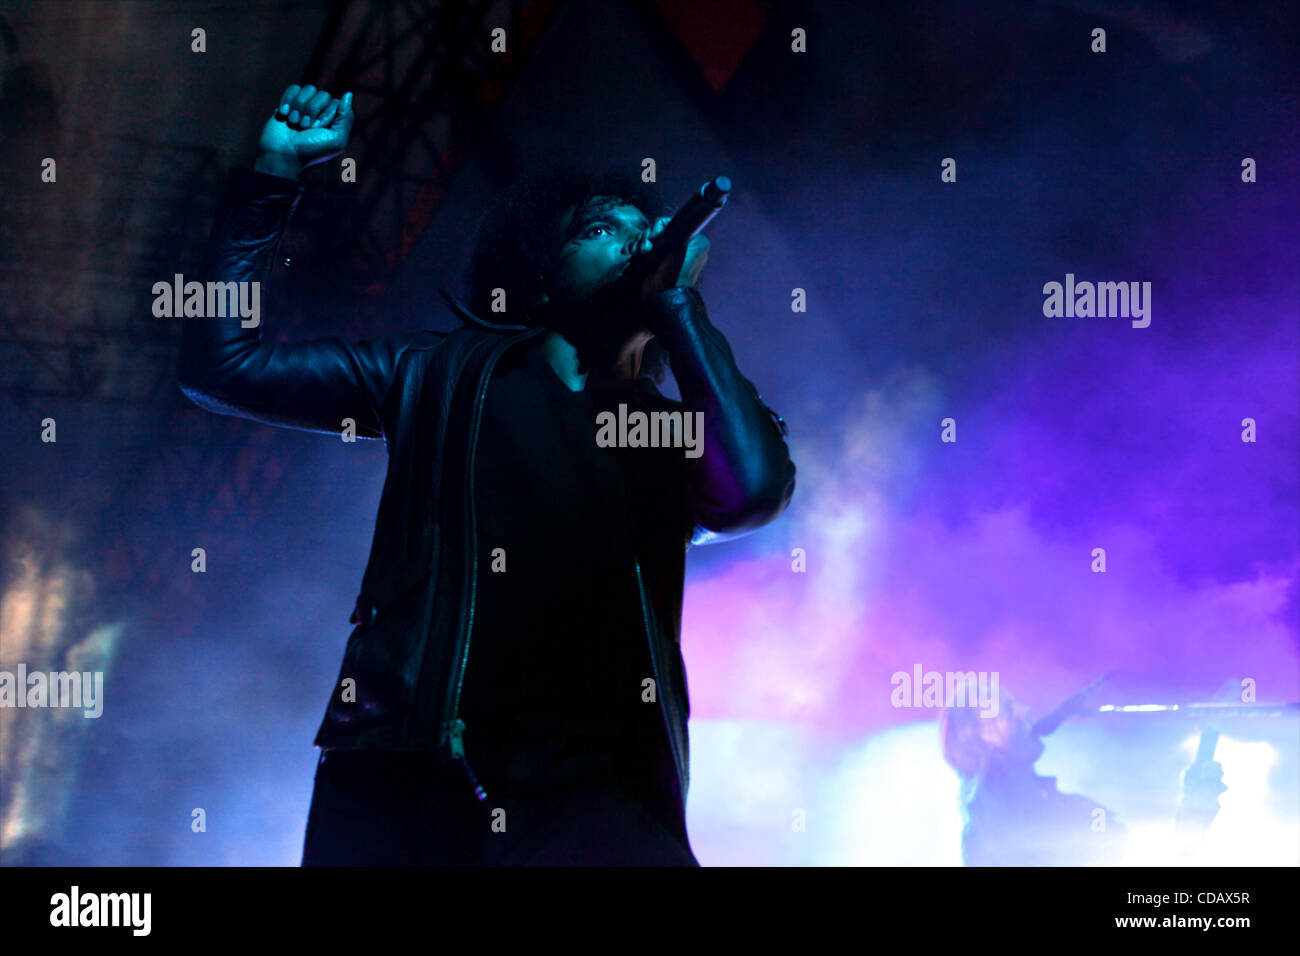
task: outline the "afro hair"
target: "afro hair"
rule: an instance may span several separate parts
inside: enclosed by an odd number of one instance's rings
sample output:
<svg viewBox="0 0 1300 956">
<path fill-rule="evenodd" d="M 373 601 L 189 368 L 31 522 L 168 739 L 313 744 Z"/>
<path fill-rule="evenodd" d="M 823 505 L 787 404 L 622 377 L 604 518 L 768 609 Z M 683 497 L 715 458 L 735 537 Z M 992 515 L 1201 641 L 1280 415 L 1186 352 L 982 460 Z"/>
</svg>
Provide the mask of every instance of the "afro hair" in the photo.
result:
<svg viewBox="0 0 1300 956">
<path fill-rule="evenodd" d="M 513 324 L 532 324 L 526 315 L 529 307 L 546 287 L 546 278 L 574 223 L 556 223 L 559 216 L 572 205 L 581 212 L 595 196 L 614 196 L 624 204 L 637 207 L 651 222 L 663 215 L 661 201 L 656 188 L 618 170 L 591 172 L 567 165 L 540 172 L 526 173 L 520 176 L 481 218 L 466 277 L 469 309 L 479 316 L 490 317 L 493 289 L 504 289 Z"/>
</svg>

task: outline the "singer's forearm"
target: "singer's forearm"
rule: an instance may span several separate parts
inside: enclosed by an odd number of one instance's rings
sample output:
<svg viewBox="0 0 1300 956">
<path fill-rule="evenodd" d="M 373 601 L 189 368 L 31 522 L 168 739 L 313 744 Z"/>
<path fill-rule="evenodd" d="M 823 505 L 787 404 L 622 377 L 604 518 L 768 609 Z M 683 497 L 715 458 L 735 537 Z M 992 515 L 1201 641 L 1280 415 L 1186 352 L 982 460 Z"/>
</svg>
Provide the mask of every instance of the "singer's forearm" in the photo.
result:
<svg viewBox="0 0 1300 956">
<path fill-rule="evenodd" d="M 657 293 L 647 303 L 650 325 L 670 355 L 672 368 L 687 412 L 703 412 L 702 455 L 688 461 L 688 479 L 696 523 L 707 530 L 734 534 L 758 528 L 780 515 L 792 498 L 796 471 L 774 414 L 739 370 L 724 335 L 709 321 L 701 295 L 688 285 Z"/>
<path fill-rule="evenodd" d="M 402 350 L 423 332 L 409 332 L 353 342 L 333 336 L 289 342 L 263 340 L 261 318 L 246 327 L 240 314 L 186 316 L 177 367 L 178 386 L 193 402 L 211 411 L 299 429 L 338 433 L 348 418 L 355 422 L 357 437 L 380 439 L 384 431 L 379 411 Z M 256 290 L 260 305 L 260 284 L 269 271 L 280 238 L 302 194 L 302 184 L 240 166 L 230 171 L 211 231 L 201 280 Z"/>
</svg>

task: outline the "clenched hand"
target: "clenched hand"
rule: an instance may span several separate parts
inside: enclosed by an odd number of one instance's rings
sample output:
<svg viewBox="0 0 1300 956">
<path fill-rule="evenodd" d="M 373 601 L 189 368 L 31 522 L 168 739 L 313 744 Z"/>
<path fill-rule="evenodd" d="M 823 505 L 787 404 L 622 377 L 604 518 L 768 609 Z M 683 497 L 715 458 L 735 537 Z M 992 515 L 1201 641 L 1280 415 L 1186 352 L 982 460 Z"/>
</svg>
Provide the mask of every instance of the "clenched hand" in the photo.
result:
<svg viewBox="0 0 1300 956">
<path fill-rule="evenodd" d="M 263 127 L 259 144 L 259 154 L 254 168 L 264 172 L 289 178 L 296 178 L 303 168 L 325 161 L 342 153 L 346 147 L 354 121 L 351 91 L 335 99 L 326 91 L 316 89 L 313 85 L 300 86 L 294 83 L 286 89 L 276 110 Z"/>
</svg>

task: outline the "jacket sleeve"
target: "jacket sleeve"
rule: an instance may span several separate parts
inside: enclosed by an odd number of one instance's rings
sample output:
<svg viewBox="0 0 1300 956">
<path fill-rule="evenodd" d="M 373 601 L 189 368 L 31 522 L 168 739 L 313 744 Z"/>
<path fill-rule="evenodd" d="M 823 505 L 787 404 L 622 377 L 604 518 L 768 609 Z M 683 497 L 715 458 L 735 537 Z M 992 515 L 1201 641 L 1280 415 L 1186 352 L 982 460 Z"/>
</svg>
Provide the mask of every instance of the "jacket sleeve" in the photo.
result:
<svg viewBox="0 0 1300 956">
<path fill-rule="evenodd" d="M 358 437 L 383 438 L 380 410 L 402 351 L 421 333 L 411 332 L 352 342 L 334 336 L 281 344 L 261 341 L 261 325 L 244 329 L 239 314 L 228 317 L 185 317 L 176 377 L 181 391 L 200 407 L 219 413 L 296 429 L 339 433 L 346 417 L 355 420 Z M 218 282 L 261 282 L 268 273 L 285 226 L 302 195 L 302 183 L 240 166 L 231 169 L 207 245 L 203 280 Z"/>
<path fill-rule="evenodd" d="M 695 527 L 689 544 L 699 545 L 741 536 L 767 524 L 784 511 L 793 495 L 796 471 L 784 439 L 788 432 L 783 419 L 764 402 L 753 384 L 740 373 L 725 337 L 709 321 L 701 294 L 692 287 L 678 287 L 654 295 L 647 305 L 648 325 L 668 351 L 685 410 L 703 412 L 702 455 L 686 462 L 687 496 Z"/>
</svg>

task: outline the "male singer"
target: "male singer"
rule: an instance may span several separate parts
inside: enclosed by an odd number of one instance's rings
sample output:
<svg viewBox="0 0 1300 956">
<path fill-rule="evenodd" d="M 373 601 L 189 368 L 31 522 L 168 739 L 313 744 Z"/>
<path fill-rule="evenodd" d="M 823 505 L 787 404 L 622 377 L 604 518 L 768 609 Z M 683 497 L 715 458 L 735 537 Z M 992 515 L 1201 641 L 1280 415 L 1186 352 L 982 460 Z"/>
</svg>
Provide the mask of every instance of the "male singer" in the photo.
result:
<svg viewBox="0 0 1300 956">
<path fill-rule="evenodd" d="M 321 748 L 302 864 L 697 865 L 685 830 L 689 700 L 679 645 L 685 554 L 690 545 L 745 534 L 776 518 L 789 503 L 796 479 L 780 420 L 740 371 L 695 287 L 709 244 L 698 236 L 639 283 L 622 275 L 667 224 L 647 186 L 628 176 L 555 174 L 520 179 L 482 221 L 470 269 L 469 309 L 447 296 L 464 327 L 451 332 L 416 330 L 354 342 L 333 338 L 271 344 L 233 318 L 187 318 L 177 376 L 183 392 L 203 408 L 281 426 L 338 434 L 351 422 L 358 436 L 385 440 L 390 455 L 373 540 L 339 677 L 315 742 Z M 208 247 L 208 281 L 260 281 L 301 193 L 300 171 L 343 152 L 353 121 L 352 98 L 293 84 L 265 125 L 254 168 L 233 168 Z M 652 442 L 628 429 L 615 446 L 597 439 L 596 416 L 605 411 L 671 424 Z M 668 400 L 655 387 L 668 361 L 683 401 Z M 690 420 L 703 422 L 694 453 L 679 443 Z"/>
</svg>

